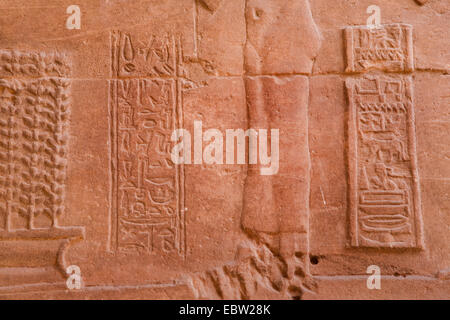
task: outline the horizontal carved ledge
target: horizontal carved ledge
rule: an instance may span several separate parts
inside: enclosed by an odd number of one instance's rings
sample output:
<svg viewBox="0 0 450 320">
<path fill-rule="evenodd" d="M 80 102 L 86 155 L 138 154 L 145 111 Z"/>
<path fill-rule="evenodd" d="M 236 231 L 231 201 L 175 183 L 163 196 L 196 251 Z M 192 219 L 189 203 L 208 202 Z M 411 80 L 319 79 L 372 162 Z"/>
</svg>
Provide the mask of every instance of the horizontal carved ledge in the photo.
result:
<svg viewBox="0 0 450 320">
<path fill-rule="evenodd" d="M 42 229 L 23 230 L 5 231 L 0 231 L 0 241 L 17 240 L 42 240 L 65 239 L 79 239 L 81 240 L 85 238 L 85 229 L 82 227 L 58 227 L 60 228 Z"/>
</svg>

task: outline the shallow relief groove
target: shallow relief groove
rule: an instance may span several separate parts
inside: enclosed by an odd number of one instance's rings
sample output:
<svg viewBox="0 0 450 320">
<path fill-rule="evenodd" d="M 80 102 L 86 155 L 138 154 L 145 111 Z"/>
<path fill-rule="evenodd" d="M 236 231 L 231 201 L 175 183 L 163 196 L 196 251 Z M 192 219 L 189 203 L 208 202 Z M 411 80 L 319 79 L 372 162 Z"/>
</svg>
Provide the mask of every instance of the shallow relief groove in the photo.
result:
<svg viewBox="0 0 450 320">
<path fill-rule="evenodd" d="M 407 74 L 414 71 L 413 59 L 412 26 L 404 24 L 390 24 L 374 27 L 360 26 L 345 28 L 344 33 L 346 47 L 347 67 L 346 72 L 363 74 L 359 77 L 347 78 L 346 84 L 349 107 L 348 112 L 348 151 L 350 242 L 353 247 L 400 248 L 415 248 L 420 249 L 424 248 L 421 200 L 420 194 L 416 147 L 413 79 Z"/>
<path fill-rule="evenodd" d="M 2 138 L 0 144 L 0 170 L 2 174 L 0 181 L 1 213 L 0 240 L 2 260 L 0 267 L 11 268 L 28 268 L 26 272 L 30 282 L 46 282 L 45 277 L 33 277 L 33 273 L 41 274 L 43 269 L 47 268 L 50 281 L 55 281 L 54 272 L 59 272 L 64 278 L 66 266 L 64 256 L 66 249 L 71 242 L 84 237 L 84 229 L 77 227 L 63 227 L 59 225 L 58 218 L 65 213 L 65 197 L 67 162 L 67 144 L 69 137 L 68 131 L 70 111 L 70 64 L 68 58 L 61 53 L 27 52 L 15 50 L 0 50 L 0 134 Z M 48 251 L 46 246 L 51 247 L 51 253 L 43 253 Z M 16 284 L 13 278 L 9 284 Z"/>
</svg>

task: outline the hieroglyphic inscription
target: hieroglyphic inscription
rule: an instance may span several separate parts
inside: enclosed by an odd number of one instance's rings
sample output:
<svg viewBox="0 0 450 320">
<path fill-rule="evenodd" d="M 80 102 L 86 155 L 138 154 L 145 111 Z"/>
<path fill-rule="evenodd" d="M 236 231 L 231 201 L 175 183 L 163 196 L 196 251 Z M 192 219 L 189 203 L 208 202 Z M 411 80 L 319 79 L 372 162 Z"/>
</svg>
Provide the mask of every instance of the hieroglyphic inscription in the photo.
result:
<svg viewBox="0 0 450 320">
<path fill-rule="evenodd" d="M 111 37 L 111 50 L 113 78 L 110 82 L 111 141 L 112 211 L 112 249 L 121 251 L 153 254 L 177 254 L 184 257 L 185 249 L 184 185 L 183 166 L 175 165 L 171 160 L 170 154 L 172 146 L 171 135 L 174 129 L 182 126 L 182 92 L 185 81 L 180 76 L 181 56 L 181 45 L 179 40 L 171 36 L 158 37 L 154 36 L 140 37 L 121 32 L 112 32 Z"/>
<path fill-rule="evenodd" d="M 352 246 L 369 247 L 418 248 L 423 247 L 421 208 L 417 167 L 413 99 L 413 90 L 411 76 L 368 76 L 356 79 L 347 79 L 346 83 L 349 99 L 349 171 L 351 235 Z"/>
<path fill-rule="evenodd" d="M 375 69 L 392 72 L 413 71 L 412 26 L 404 24 L 390 24 L 377 27 L 359 26 L 345 28 L 347 64 L 346 72 L 361 72 Z"/>
<path fill-rule="evenodd" d="M 13 50 L 0 50 L 0 211 L 2 236 L 6 237 L 16 230 L 33 230 L 37 228 L 49 228 L 56 229 L 58 218 L 64 211 L 67 142 L 68 136 L 67 131 L 69 112 L 69 88 L 70 82 L 67 78 L 70 68 L 65 56 L 57 53 L 51 54 L 35 52 L 24 52 Z"/>
<path fill-rule="evenodd" d="M 174 37 L 169 35 L 159 36 L 152 35 L 140 38 L 134 37 L 129 33 L 117 32 L 112 32 L 111 37 L 112 47 L 111 56 L 113 76 L 122 78 L 143 77 L 162 77 L 173 78 L 177 76 L 177 72 L 176 68 L 180 66 L 177 54 L 177 41 Z"/>
</svg>

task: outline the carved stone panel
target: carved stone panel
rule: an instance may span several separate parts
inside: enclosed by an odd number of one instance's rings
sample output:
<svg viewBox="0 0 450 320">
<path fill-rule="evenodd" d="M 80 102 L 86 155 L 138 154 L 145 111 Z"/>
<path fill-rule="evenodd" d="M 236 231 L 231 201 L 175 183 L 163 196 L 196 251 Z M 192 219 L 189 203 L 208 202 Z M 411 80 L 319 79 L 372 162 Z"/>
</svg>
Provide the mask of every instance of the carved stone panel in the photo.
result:
<svg viewBox="0 0 450 320">
<path fill-rule="evenodd" d="M 170 154 L 173 144 L 171 140 L 172 131 L 182 126 L 182 81 L 179 77 L 181 64 L 179 58 L 181 48 L 175 37 L 168 36 L 164 38 L 150 36 L 146 42 L 139 42 L 128 33 L 114 32 L 111 35 L 112 69 L 114 80 L 109 80 L 110 97 L 111 159 L 111 203 L 111 228 L 112 240 L 111 247 L 116 250 L 152 254 L 176 254 L 184 257 L 185 251 L 184 185 L 183 166 L 173 164 Z"/>
<path fill-rule="evenodd" d="M 74 1 L 0 0 L 0 299 L 378 299 L 442 299 L 450 296 L 450 161 L 450 53 L 449 49 L 450 5 L 448 0 L 380 0 L 374 1 L 318 0 L 80 0 Z M 368 278 L 377 280 L 376 266 L 380 270 L 381 290 L 369 290 Z"/>
<path fill-rule="evenodd" d="M 394 72 L 405 72 L 414 70 L 414 64 L 412 38 L 412 26 L 404 24 L 388 24 L 390 25 L 372 26 L 374 27 L 364 26 L 346 27 L 345 32 L 346 53 L 347 65 L 346 72 L 362 72 L 376 69 L 378 70 Z"/>
<path fill-rule="evenodd" d="M 68 77 L 71 68 L 67 58 L 63 54 L 39 52 L 26 52 L 14 50 L 0 50 L 0 207 L 0 267 L 23 268 L 42 274 L 39 268 L 46 267 L 56 267 L 65 276 L 64 251 L 71 240 L 83 238 L 83 228 L 60 227 L 59 219 L 65 211 L 66 178 L 68 143 L 68 127 L 70 112 L 70 81 Z M 51 281 L 55 281 L 51 271 L 44 273 Z M 34 278 L 29 281 L 44 281 Z M 7 258 L 14 255 L 13 260 Z"/>
<path fill-rule="evenodd" d="M 351 245 L 358 247 L 423 248 L 422 216 L 417 162 L 414 109 L 412 79 L 406 76 L 367 76 L 363 78 L 351 78 L 346 81 L 349 101 L 348 122 L 349 198 Z"/>
</svg>

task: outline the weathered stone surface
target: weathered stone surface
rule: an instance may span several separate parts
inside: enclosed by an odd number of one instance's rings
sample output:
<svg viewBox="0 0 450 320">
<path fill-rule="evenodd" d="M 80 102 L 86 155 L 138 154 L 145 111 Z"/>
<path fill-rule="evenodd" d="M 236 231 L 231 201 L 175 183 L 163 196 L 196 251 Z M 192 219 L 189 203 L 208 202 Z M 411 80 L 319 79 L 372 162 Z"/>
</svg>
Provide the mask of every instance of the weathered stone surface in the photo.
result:
<svg viewBox="0 0 450 320">
<path fill-rule="evenodd" d="M 425 249 L 417 252 L 407 251 L 397 254 L 391 250 L 351 250 L 348 236 L 350 228 L 347 199 L 349 190 L 348 186 L 338 182 L 347 179 L 347 153 L 346 140 L 337 138 L 329 132 L 320 129 L 327 126 L 336 132 L 340 132 L 341 138 L 346 136 L 348 116 L 347 102 L 343 104 L 337 101 L 346 101 L 346 95 L 340 76 L 317 76 L 312 78 L 311 88 L 319 94 L 312 96 L 310 107 L 310 143 L 312 162 L 311 201 L 311 222 L 310 226 L 311 242 L 311 254 L 318 259 L 311 267 L 313 274 L 324 275 L 364 274 L 368 265 L 373 264 L 378 265 L 387 274 L 417 274 L 434 276 L 448 264 L 448 247 L 445 238 L 437 235 L 444 233 L 449 223 L 446 213 L 446 175 L 445 153 L 449 151 L 439 143 L 443 139 L 441 135 L 449 131 L 445 120 L 446 111 L 434 111 L 445 105 L 446 95 L 441 93 L 446 91 L 446 76 L 421 74 L 415 76 L 414 105 L 416 120 L 417 153 L 424 232 L 424 241 Z M 426 93 L 424 85 L 428 80 L 437 86 Z M 423 102 L 425 96 L 428 102 Z"/>
<path fill-rule="evenodd" d="M 413 86 L 411 78 L 402 76 L 392 77 L 370 77 L 347 79 L 346 84 L 350 106 L 348 112 L 348 164 L 350 225 L 352 246 L 360 247 L 423 248 L 423 241 L 422 215 L 416 150 L 415 117 L 413 98 Z"/>
<path fill-rule="evenodd" d="M 383 1 L 377 4 L 381 11 L 381 24 L 404 23 L 412 25 L 413 29 L 415 68 L 421 70 L 434 70 L 448 73 L 449 67 L 449 55 L 446 42 L 449 26 L 449 18 L 448 1 L 438 0 L 431 0 L 421 6 L 413 0 L 402 0 L 394 2 Z M 375 3 L 368 0 L 355 2 L 351 1 L 336 2 L 332 6 L 328 0 L 319 0 L 311 2 L 311 8 L 315 22 L 324 38 L 321 50 L 318 55 L 314 67 L 314 73 L 323 74 L 331 72 L 340 73 L 345 67 L 345 56 L 342 52 L 345 43 L 342 37 L 342 30 L 351 26 L 365 25 L 369 16 L 366 12 L 367 8 Z"/>
<path fill-rule="evenodd" d="M 318 286 L 319 288 L 318 293 L 314 295 L 306 294 L 305 299 L 312 299 L 321 300 L 325 299 L 344 300 L 414 300 L 418 299 L 423 300 L 444 300 L 448 299 L 448 283 L 445 281 L 439 281 L 434 278 L 420 277 L 386 276 L 382 281 L 383 285 L 382 290 L 367 290 L 364 281 L 367 276 L 354 276 L 352 277 L 342 277 L 338 279 L 332 279 L 329 277 L 317 277 Z M 398 287 L 402 287 L 402 292 L 397 289 Z"/>
<path fill-rule="evenodd" d="M 315 0 L 199 0 L 77 1 L 81 14 L 80 29 L 66 29 L 68 0 L 0 1 L 0 299 L 449 299 L 450 199 L 449 25 L 450 4 L 443 0 L 378 0 L 381 16 L 380 26 L 367 27 L 369 1 Z M 381 290 L 367 288 L 368 267 L 375 265 L 381 270 Z M 181 147 L 191 162 L 175 163 L 175 147 Z M 81 272 L 80 289 L 70 287 L 78 281 L 73 272 Z M 183 137 L 173 131 L 184 128 Z"/>
<path fill-rule="evenodd" d="M 406 72 L 413 71 L 414 67 L 412 29 L 412 25 L 393 24 L 391 25 L 382 25 L 374 27 L 363 26 L 355 27 L 349 27 L 344 30 L 345 40 L 346 44 L 347 72 L 360 72 L 373 70 L 377 69 L 390 72 Z"/>
<path fill-rule="evenodd" d="M 308 1 L 304 0 L 294 1 L 280 1 L 250 0 L 246 3 L 245 13 L 247 28 L 247 35 L 245 49 L 245 65 L 247 74 L 281 74 L 310 73 L 313 61 L 317 54 L 321 44 L 320 34 L 312 17 Z"/>
</svg>

